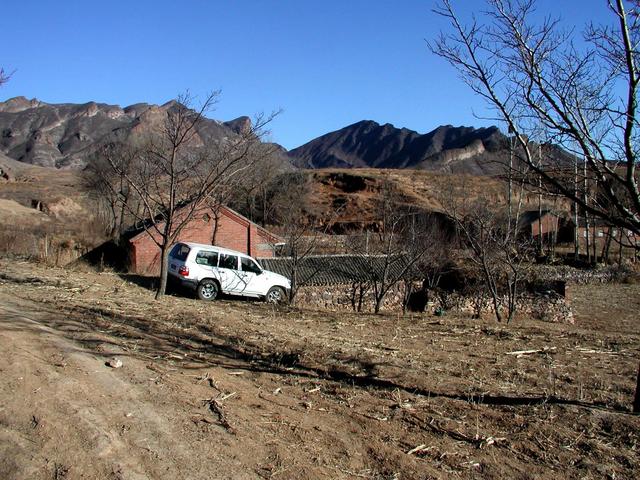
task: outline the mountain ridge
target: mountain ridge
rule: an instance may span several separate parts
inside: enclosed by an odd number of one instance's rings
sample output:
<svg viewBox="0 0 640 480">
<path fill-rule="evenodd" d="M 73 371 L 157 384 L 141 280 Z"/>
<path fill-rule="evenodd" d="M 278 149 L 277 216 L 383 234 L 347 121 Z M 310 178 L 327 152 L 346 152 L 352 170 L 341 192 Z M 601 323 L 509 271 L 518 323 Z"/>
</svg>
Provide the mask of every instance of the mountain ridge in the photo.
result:
<svg viewBox="0 0 640 480">
<path fill-rule="evenodd" d="M 454 173 L 493 175 L 503 173 L 504 168 L 502 164 L 508 155 L 508 138 L 495 126 L 478 128 L 462 126 L 443 125 L 423 134 L 405 127 L 396 127 L 390 123 L 381 124 L 371 120 L 363 120 L 325 134 L 289 151 L 276 144 L 277 161 L 285 168 L 348 168 L 414 169 Z M 176 107 L 176 100 L 171 100 L 161 105 L 138 103 L 123 107 L 92 101 L 81 104 L 65 103 L 48 103 L 35 98 L 15 97 L 0 103 L 0 153 L 24 163 L 46 167 L 83 169 L 90 161 L 92 156 L 102 145 L 112 142 L 130 142 L 160 126 L 169 110 Z M 243 133 L 251 126 L 251 119 L 245 115 L 228 121 L 221 121 L 205 117 L 199 126 L 194 143 L 201 146 Z"/>
<path fill-rule="evenodd" d="M 59 168 L 84 168 L 92 155 L 104 144 L 112 142 L 126 142 L 137 136 L 145 135 L 161 124 L 169 110 L 179 105 L 174 99 L 161 105 L 137 103 L 124 107 L 91 101 L 82 104 L 64 103 L 47 103 L 35 98 L 15 97 L 0 103 L 0 153 L 18 161 L 39 166 Z M 251 126 L 250 117 L 240 117 L 227 122 L 223 122 L 205 117 L 198 127 L 194 143 L 200 145 L 234 136 Z"/>
<path fill-rule="evenodd" d="M 485 160 L 492 156 L 500 155 L 508 139 L 495 126 L 479 128 L 447 125 L 440 126 L 429 132 L 422 134 L 407 128 L 398 128 L 389 123 L 381 124 L 371 120 L 362 120 L 314 139 L 288 152 L 295 166 L 306 168 L 409 168 L 467 173 L 493 173 L 494 168 Z"/>
</svg>

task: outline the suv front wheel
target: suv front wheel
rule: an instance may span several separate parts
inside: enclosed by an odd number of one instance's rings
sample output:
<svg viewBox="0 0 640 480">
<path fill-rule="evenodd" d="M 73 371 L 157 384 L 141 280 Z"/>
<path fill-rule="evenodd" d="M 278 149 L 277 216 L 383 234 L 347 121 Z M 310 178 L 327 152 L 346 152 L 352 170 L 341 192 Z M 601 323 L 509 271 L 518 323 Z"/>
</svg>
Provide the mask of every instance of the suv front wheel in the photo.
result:
<svg viewBox="0 0 640 480">
<path fill-rule="evenodd" d="M 286 303 L 286 296 L 284 291 L 281 287 L 275 286 L 270 288 L 265 297 L 265 301 L 269 303 L 276 304 L 281 304 Z"/>
<path fill-rule="evenodd" d="M 204 279 L 206 280 L 201 281 L 197 288 L 197 295 L 200 300 L 214 300 L 217 296 L 219 292 L 219 288 L 217 282 L 209 279 Z"/>
</svg>

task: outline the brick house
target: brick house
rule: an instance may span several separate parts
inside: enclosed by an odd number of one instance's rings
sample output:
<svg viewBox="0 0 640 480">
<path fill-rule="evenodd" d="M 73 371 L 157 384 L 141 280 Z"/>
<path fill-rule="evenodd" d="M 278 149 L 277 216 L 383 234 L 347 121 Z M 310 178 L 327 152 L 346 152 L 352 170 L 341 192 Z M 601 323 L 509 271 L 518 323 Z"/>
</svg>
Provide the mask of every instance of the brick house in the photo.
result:
<svg viewBox="0 0 640 480">
<path fill-rule="evenodd" d="M 536 210 L 532 210 L 522 212 L 519 218 L 518 227 L 520 234 L 526 238 L 537 239 L 541 233 L 544 241 L 556 241 L 561 228 L 560 222 L 561 218 L 554 212 L 547 210 L 540 212 Z"/>
<path fill-rule="evenodd" d="M 624 249 L 636 250 L 640 243 L 640 237 L 630 230 L 612 226 L 600 218 L 589 218 L 589 227 L 587 230 L 587 223 L 584 217 L 580 217 L 578 223 L 578 230 L 577 235 L 580 248 L 584 252 L 589 242 L 590 249 L 596 247 L 596 255 L 608 256 L 610 247 L 614 251 Z M 587 243 L 587 236 L 590 238 Z M 633 257 L 635 258 L 635 251 Z"/>
<path fill-rule="evenodd" d="M 254 257 L 267 258 L 274 256 L 276 245 L 281 244 L 281 239 L 228 207 L 220 206 L 216 211 L 210 210 L 199 212 L 194 217 L 179 235 L 178 241 L 189 241 L 199 243 L 216 245 L 245 253 Z M 160 250 L 151 236 L 157 233 L 143 230 L 134 233 L 128 242 L 129 270 L 134 273 L 145 275 L 158 274 L 160 270 Z"/>
</svg>

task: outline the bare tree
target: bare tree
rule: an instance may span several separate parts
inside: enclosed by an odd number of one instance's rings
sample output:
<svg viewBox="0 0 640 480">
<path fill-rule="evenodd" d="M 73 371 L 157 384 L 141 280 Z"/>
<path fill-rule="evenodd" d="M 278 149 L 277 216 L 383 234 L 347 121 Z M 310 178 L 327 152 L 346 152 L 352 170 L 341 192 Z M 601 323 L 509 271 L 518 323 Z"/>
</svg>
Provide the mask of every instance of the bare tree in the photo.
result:
<svg viewBox="0 0 640 480">
<path fill-rule="evenodd" d="M 587 42 L 585 48 L 578 48 L 573 41 L 573 32 L 563 30 L 558 21 L 547 17 L 539 23 L 534 20 L 535 0 L 487 0 L 488 10 L 465 25 L 453 9 L 451 0 L 443 0 L 436 12 L 450 21 L 451 29 L 429 45 L 431 50 L 451 63 L 474 92 L 484 98 L 496 114 L 495 120 L 504 122 L 516 140 L 518 154 L 522 164 L 539 176 L 549 190 L 571 199 L 587 214 L 605 219 L 608 223 L 640 233 L 640 194 L 637 169 L 638 153 L 637 93 L 640 76 L 637 45 L 640 38 L 639 3 L 620 0 L 608 1 L 612 24 L 604 26 L 589 25 L 583 33 Z M 595 198 L 577 190 L 574 181 L 568 181 L 564 171 L 572 169 L 569 162 L 558 162 L 558 148 L 542 148 L 544 161 L 540 162 L 536 151 L 539 145 L 547 146 L 558 145 L 584 161 L 584 177 L 597 182 L 599 195 Z"/>
<path fill-rule="evenodd" d="M 605 220 L 608 224 L 640 234 L 640 191 L 637 172 L 639 143 L 637 112 L 640 77 L 638 44 L 640 40 L 640 3 L 636 0 L 603 0 L 603 7 L 608 7 L 610 24 L 601 26 L 591 24 L 584 29 L 585 48 L 579 47 L 573 40 L 574 31 L 562 29 L 560 22 L 549 17 L 539 22 L 534 21 L 535 0 L 487 0 L 488 10 L 466 25 L 454 11 L 451 0 L 443 0 L 437 11 L 449 21 L 451 29 L 429 45 L 431 50 L 451 63 L 474 92 L 483 97 L 515 136 L 525 165 L 538 174 L 550 189 L 570 199 L 586 213 Z M 537 164 L 531 146 L 531 141 L 559 145 L 581 159 L 585 168 L 585 179 L 597 182 L 597 196 L 581 195 L 575 181 L 569 182 L 543 162 Z M 634 407 L 634 411 L 640 410 L 640 369 Z"/>
<path fill-rule="evenodd" d="M 288 276 L 291 283 L 291 288 L 289 294 L 289 303 L 294 304 L 300 286 L 299 271 L 302 261 L 314 251 L 316 237 L 314 233 L 314 221 L 308 210 L 308 196 L 309 184 L 304 174 L 300 173 L 282 175 L 275 180 L 270 188 L 269 197 L 270 210 L 268 216 L 270 222 L 280 226 L 280 236 L 284 239 L 285 255 L 290 258 Z"/>
<path fill-rule="evenodd" d="M 263 159 L 260 168 L 252 169 L 239 177 L 236 188 L 230 194 L 229 205 L 241 212 L 251 220 L 265 226 L 265 222 L 269 221 L 274 205 L 272 201 L 274 187 L 285 177 L 288 162 L 284 161 L 278 147 L 268 143 L 264 143 L 260 146 L 264 151 Z"/>
<path fill-rule="evenodd" d="M 140 202 L 135 195 L 135 191 L 128 186 L 127 176 L 135 176 L 133 170 L 136 166 L 138 152 L 135 147 L 124 144 L 108 144 L 99 150 L 87 167 L 84 177 L 85 183 L 89 191 L 94 192 L 98 206 L 98 212 L 104 225 L 107 237 L 117 243 L 127 227 L 137 221 L 140 213 Z M 129 210 L 136 211 L 136 215 L 129 214 Z"/>
<path fill-rule="evenodd" d="M 0 68 L 0 86 L 7 82 L 8 82 L 9 78 L 10 80 L 11 74 L 6 73 L 4 69 L 2 68 Z"/>
<path fill-rule="evenodd" d="M 364 280 L 361 284 L 372 291 L 374 302 L 374 312 L 378 314 L 389 291 L 401 281 L 409 281 L 411 274 L 415 273 L 414 266 L 423 257 L 425 250 L 418 247 L 424 244 L 418 241 L 418 236 L 422 234 L 416 227 L 416 216 L 423 213 L 402 201 L 401 197 L 390 182 L 385 182 L 382 188 L 381 197 L 378 202 L 377 212 L 379 217 L 379 226 L 378 231 L 369 236 L 359 236 L 360 241 L 352 241 L 350 246 L 351 250 L 357 257 Z"/>
<path fill-rule="evenodd" d="M 233 189 L 233 185 L 243 173 L 253 168 L 266 154 L 260 140 L 273 116 L 256 118 L 252 126 L 235 135 L 216 142 L 205 143 L 200 135 L 199 128 L 207 113 L 211 111 L 220 95 L 217 91 L 206 97 L 197 109 L 192 109 L 194 98 L 188 94 L 182 95 L 167 108 L 165 121 L 146 138 L 139 142 L 133 150 L 121 153 L 112 152 L 104 157 L 118 179 L 122 179 L 128 192 L 127 196 L 117 196 L 118 200 L 149 234 L 160 250 L 160 281 L 155 298 L 163 296 L 166 290 L 169 249 L 186 226 L 198 215 L 216 206 Z M 125 200 L 132 197 L 136 199 L 135 206 Z"/>
<path fill-rule="evenodd" d="M 416 280 L 421 280 L 420 294 L 424 302 L 424 307 L 429 301 L 431 292 L 437 291 L 442 277 L 447 273 L 451 264 L 451 244 L 454 236 L 447 229 L 446 223 L 438 213 L 412 215 L 408 227 L 405 231 L 403 242 L 410 258 L 416 258 L 416 262 L 412 266 L 405 274 L 405 298 L 403 306 L 403 312 L 407 308 L 414 290 L 414 284 Z"/>
<path fill-rule="evenodd" d="M 518 225 L 509 218 L 509 207 L 496 204 L 492 204 L 484 198 L 470 198 L 466 195 L 467 187 L 465 182 L 456 182 L 452 181 L 442 185 L 441 202 L 446 212 L 455 223 L 457 234 L 467 258 L 476 268 L 485 290 L 491 299 L 496 319 L 499 323 L 506 318 L 507 324 L 512 320 L 517 310 L 517 301 L 520 294 L 519 290 L 531 249 L 531 239 L 519 235 Z"/>
<path fill-rule="evenodd" d="M 505 223 L 504 219 L 505 213 L 489 206 L 486 202 L 479 201 L 471 205 L 470 209 L 463 213 L 455 212 L 454 217 L 463 242 L 469 254 L 468 258 L 474 263 L 479 270 L 491 299 L 496 318 L 499 323 L 505 318 L 503 312 L 506 311 L 506 318 L 507 324 L 512 320 L 517 310 L 517 301 L 520 293 L 519 289 L 523 276 L 524 265 L 527 258 L 527 252 L 530 242 L 522 239 L 516 235 L 510 235 L 504 229 Z"/>
<path fill-rule="evenodd" d="M 289 302 L 294 305 L 299 288 L 312 281 L 314 277 L 323 271 L 324 263 L 306 261 L 318 251 L 320 242 L 329 230 L 339 214 L 339 210 L 332 210 L 326 211 L 315 208 L 311 199 L 312 186 L 308 177 L 302 172 L 280 174 L 273 182 L 265 194 L 268 198 L 265 208 L 265 213 L 269 222 L 279 226 L 279 232 L 285 244 L 282 253 L 289 258 L 287 275 L 291 282 L 291 289 L 289 293 Z M 304 276 L 299 275 L 304 266 Z"/>
</svg>

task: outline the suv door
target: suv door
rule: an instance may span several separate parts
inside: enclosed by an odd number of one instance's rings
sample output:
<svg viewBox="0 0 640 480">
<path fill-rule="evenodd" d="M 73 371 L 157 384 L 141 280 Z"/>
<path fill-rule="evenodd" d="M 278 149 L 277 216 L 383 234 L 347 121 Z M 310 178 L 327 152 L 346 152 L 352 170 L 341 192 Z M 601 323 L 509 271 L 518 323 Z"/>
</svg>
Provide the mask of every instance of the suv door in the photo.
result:
<svg viewBox="0 0 640 480">
<path fill-rule="evenodd" d="M 246 257 L 240 257 L 241 276 L 244 286 L 245 293 L 253 295 L 265 294 L 262 282 L 259 276 L 262 274 L 262 270 L 252 258 Z"/>
<path fill-rule="evenodd" d="M 226 293 L 237 294 L 242 294 L 245 286 L 239 271 L 239 259 L 237 255 L 223 253 L 219 253 L 218 270 L 222 290 Z"/>
</svg>

